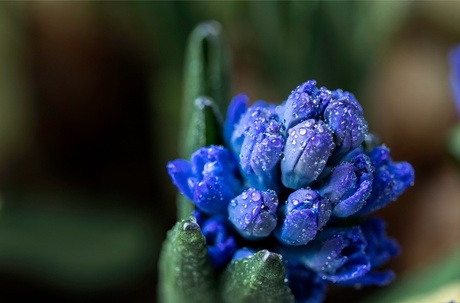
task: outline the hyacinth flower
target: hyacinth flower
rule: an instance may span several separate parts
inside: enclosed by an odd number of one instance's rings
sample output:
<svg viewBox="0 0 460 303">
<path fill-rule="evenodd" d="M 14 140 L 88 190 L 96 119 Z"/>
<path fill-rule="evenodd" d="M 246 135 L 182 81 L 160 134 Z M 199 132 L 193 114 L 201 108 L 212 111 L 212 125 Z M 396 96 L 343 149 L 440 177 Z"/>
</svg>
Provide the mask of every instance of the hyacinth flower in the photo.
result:
<svg viewBox="0 0 460 303">
<path fill-rule="evenodd" d="M 198 145 L 181 159 L 170 162 L 167 168 L 173 182 L 179 190 L 196 208 L 190 217 L 178 222 L 166 239 L 160 262 L 160 302 L 287 302 L 321 303 L 325 298 L 328 285 L 351 286 L 384 285 L 393 280 L 395 274 L 380 267 L 399 252 L 397 244 L 386 236 L 383 221 L 377 218 L 368 219 L 364 217 L 399 197 L 414 182 L 414 172 L 410 163 L 393 161 L 388 148 L 375 142 L 369 132 L 363 109 L 353 94 L 339 89 L 318 88 L 315 80 L 309 80 L 297 86 L 280 105 L 259 101 L 251 103 L 247 94 L 236 95 L 227 108 L 221 106 L 222 113 L 226 110 L 226 120 L 212 125 L 212 133 L 201 126 L 218 121 L 200 112 L 194 114 L 204 120 L 192 120 L 187 128 L 197 128 Z M 210 95 L 209 103 L 224 104 L 218 95 Z M 201 34 L 213 34 L 208 27 Z M 195 44 L 201 49 L 203 40 Z M 204 87 L 200 94 L 207 95 Z M 202 66 L 198 71 L 209 70 Z M 209 43 L 211 48 L 218 44 Z"/>
<path fill-rule="evenodd" d="M 229 219 L 239 233 L 245 238 L 251 240 L 263 239 L 269 236 L 276 226 L 277 222 L 277 214 L 278 198 L 275 192 L 271 190 L 267 191 L 260 191 L 253 188 L 249 188 L 231 201 L 228 207 Z"/>
<path fill-rule="evenodd" d="M 226 214 L 229 201 L 233 198 L 240 188 L 240 182 L 237 178 L 236 165 L 230 153 L 224 148 L 220 146 L 209 146 L 211 147 L 201 148 L 192 155 L 190 162 L 182 159 L 175 160 L 168 163 L 167 168 L 173 182 L 184 195 L 189 199 L 201 210 L 207 214 Z"/>
<path fill-rule="evenodd" d="M 361 216 L 362 216 L 373 212 L 383 207 L 392 201 L 395 201 L 409 186 L 413 184 L 415 175 L 413 168 L 408 162 L 394 162 L 390 155 L 390 150 L 384 146 L 377 146 L 367 153 L 374 168 L 371 194 L 367 200 L 365 205 L 355 214 Z"/>
<path fill-rule="evenodd" d="M 390 270 L 382 271 L 378 271 L 377 268 L 381 266 L 391 258 L 399 254 L 400 249 L 398 245 L 394 240 L 387 237 L 385 233 L 385 224 L 380 218 L 370 218 L 360 224 L 360 226 L 367 244 L 365 250 L 366 256 L 369 258 L 372 270 L 363 275 L 356 278 L 340 282 L 339 284 L 343 286 L 353 286 L 358 287 L 375 285 L 382 286 L 386 285 L 392 281 L 395 277 L 394 272 Z"/>
<path fill-rule="evenodd" d="M 368 156 L 362 153 L 359 153 L 349 161 L 340 164 L 334 168 L 323 186 L 319 189 L 319 193 L 324 197 L 328 198 L 332 206 L 332 215 L 338 217 L 347 217 L 352 215 L 361 209 L 365 205 L 367 200 L 371 193 L 373 181 L 373 171 L 374 169 Z"/>
<path fill-rule="evenodd" d="M 321 197 L 316 191 L 307 189 L 299 189 L 291 194 L 288 198 L 286 203 L 280 210 L 281 218 L 278 226 L 275 235 L 280 242 L 287 245 L 293 245 L 295 246 L 304 245 L 313 240 L 319 230 L 326 224 L 330 217 L 331 213 L 331 206 L 327 198 Z"/>
</svg>

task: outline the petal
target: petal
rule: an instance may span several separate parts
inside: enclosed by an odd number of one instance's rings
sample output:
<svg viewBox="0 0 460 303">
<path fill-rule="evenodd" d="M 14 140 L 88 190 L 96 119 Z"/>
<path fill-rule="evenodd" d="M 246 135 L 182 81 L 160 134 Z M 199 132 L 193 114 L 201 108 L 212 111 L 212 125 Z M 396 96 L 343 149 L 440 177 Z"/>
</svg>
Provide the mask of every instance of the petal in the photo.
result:
<svg viewBox="0 0 460 303">
<path fill-rule="evenodd" d="M 180 192 L 184 194 L 188 199 L 193 200 L 193 194 L 192 190 L 189 185 L 189 178 L 193 178 L 192 168 L 189 162 L 182 159 L 178 159 L 173 161 L 168 162 L 167 167 L 168 172 L 174 184 L 176 185 Z"/>
</svg>

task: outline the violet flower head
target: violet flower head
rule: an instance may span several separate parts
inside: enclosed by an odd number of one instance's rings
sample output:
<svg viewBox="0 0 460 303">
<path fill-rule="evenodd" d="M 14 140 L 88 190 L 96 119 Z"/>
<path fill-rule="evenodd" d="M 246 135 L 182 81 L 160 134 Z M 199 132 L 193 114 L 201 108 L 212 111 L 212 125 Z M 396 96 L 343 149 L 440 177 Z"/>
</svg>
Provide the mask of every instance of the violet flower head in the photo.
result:
<svg viewBox="0 0 460 303">
<path fill-rule="evenodd" d="M 350 160 L 352 161 L 345 162 L 335 167 L 325 183 L 318 191 L 323 196 L 329 199 L 332 204 L 332 215 L 338 217 L 347 217 L 352 215 L 361 209 L 365 205 L 366 201 L 371 194 L 374 168 L 371 163 L 369 157 L 362 153 L 360 153 Z"/>
<path fill-rule="evenodd" d="M 407 162 L 393 162 L 390 156 L 390 152 L 388 148 L 384 146 L 377 146 L 367 153 L 374 168 L 372 188 L 370 197 L 368 198 L 365 206 L 355 214 L 360 216 L 368 214 L 377 210 L 386 205 L 390 202 L 396 200 L 409 186 L 413 184 L 415 175 L 413 167 Z"/>
<path fill-rule="evenodd" d="M 308 186 L 317 179 L 323 170 L 335 146 L 333 139 L 333 133 L 326 123 L 320 120 L 310 119 L 299 123 L 288 130 L 288 135 L 284 149 L 284 156 L 281 162 L 281 179 L 284 186 L 294 189 L 304 188 Z"/>
<path fill-rule="evenodd" d="M 286 204 L 280 209 L 281 219 L 274 234 L 279 241 L 284 244 L 297 246 L 306 244 L 310 241 L 314 239 L 319 229 L 320 229 L 326 224 L 330 217 L 331 213 L 331 206 L 328 200 L 322 197 L 315 191 L 307 189 L 299 189 L 291 194 L 288 198 Z"/>
<path fill-rule="evenodd" d="M 174 183 L 183 194 L 188 198 L 202 211 L 209 215 L 220 214 L 226 214 L 228 204 L 233 197 L 239 192 L 241 187 L 237 172 L 237 165 L 234 159 L 227 149 L 220 146 L 202 147 L 192 154 L 190 162 L 180 159 L 169 162 L 167 167 L 168 172 Z"/>
<path fill-rule="evenodd" d="M 269 236 L 276 226 L 277 222 L 277 217 L 276 213 L 278 204 L 278 199 L 276 194 L 273 190 L 265 191 L 260 191 L 253 188 L 249 188 L 231 201 L 228 207 L 229 219 L 241 236 L 250 240 L 255 240 L 265 238 Z"/>
<path fill-rule="evenodd" d="M 460 117 L 460 45 L 457 46 L 451 50 L 449 58 L 450 60 L 450 80 L 454 99 L 459 117 Z"/>
<path fill-rule="evenodd" d="M 228 263 L 237 249 L 237 245 L 236 241 L 231 232 L 231 229 L 228 223 L 223 218 L 219 217 L 211 217 L 203 222 L 200 226 L 202 232 L 205 237 L 208 248 L 208 252 L 213 268 L 220 269 Z"/>
<path fill-rule="evenodd" d="M 288 129 L 307 119 L 317 119 L 331 99 L 331 92 L 322 86 L 319 90 L 316 86 L 316 80 L 310 80 L 300 85 L 291 93 L 286 102 L 284 113 L 285 124 Z"/>
</svg>

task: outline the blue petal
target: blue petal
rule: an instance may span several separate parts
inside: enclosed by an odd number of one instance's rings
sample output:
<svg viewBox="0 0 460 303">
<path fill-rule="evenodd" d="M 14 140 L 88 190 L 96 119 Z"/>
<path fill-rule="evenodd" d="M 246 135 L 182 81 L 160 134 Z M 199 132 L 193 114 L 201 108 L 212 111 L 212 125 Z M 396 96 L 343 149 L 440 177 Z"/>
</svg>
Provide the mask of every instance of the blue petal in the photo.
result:
<svg viewBox="0 0 460 303">
<path fill-rule="evenodd" d="M 256 250 L 245 247 L 242 248 L 237 250 L 234 254 L 232 258 L 232 261 L 234 261 L 249 257 L 253 256 L 257 251 Z"/>
<path fill-rule="evenodd" d="M 294 247 L 281 247 L 282 253 L 291 263 L 296 263 L 307 267 L 314 271 L 324 279 L 328 280 L 335 283 L 352 279 L 365 275 L 371 268 L 370 262 L 365 253 L 366 242 L 364 236 L 359 227 L 353 227 L 351 228 L 329 228 L 319 233 L 315 240 L 304 246 Z"/>
<path fill-rule="evenodd" d="M 409 186 L 413 184 L 415 175 L 413 167 L 408 162 L 394 162 L 391 160 L 389 149 L 383 146 L 379 146 L 371 150 L 368 154 L 375 169 L 373 176 L 373 181 L 371 195 L 367 200 L 366 204 L 356 215 L 362 216 L 370 213 L 386 205 L 390 202 L 396 200 Z"/>
<path fill-rule="evenodd" d="M 173 161 L 168 162 L 167 169 L 170 176 L 173 182 L 177 187 L 181 193 L 185 195 L 188 199 L 193 200 L 193 193 L 189 185 L 189 178 L 193 178 L 192 168 L 189 162 L 182 159 L 178 159 Z"/>
<path fill-rule="evenodd" d="M 326 198 L 322 198 L 316 191 L 305 189 L 300 189 L 289 195 L 286 205 L 283 206 L 280 211 L 281 217 L 280 223 L 275 230 L 274 234 L 279 241 L 284 244 L 297 246 L 306 244 L 314 238 L 319 230 L 326 224 L 330 217 L 331 211 L 331 206 L 329 202 Z"/>
<path fill-rule="evenodd" d="M 307 119 L 316 119 L 330 100 L 331 98 L 331 92 L 324 88 L 318 89 L 316 86 L 316 81 L 310 80 L 300 85 L 291 93 L 286 102 L 284 109 L 284 114 L 285 124 L 288 129 Z"/>
<path fill-rule="evenodd" d="M 228 227 L 223 219 L 218 217 L 213 217 L 204 222 L 205 223 L 201 226 L 201 230 L 206 239 L 208 246 L 208 253 L 210 257 L 211 263 L 216 270 L 220 269 L 228 263 L 231 259 L 237 248 L 236 240 L 231 234 Z"/>
<path fill-rule="evenodd" d="M 455 47 L 455 48 L 451 50 L 449 58 L 450 60 L 450 80 L 453 94 L 455 103 L 457 108 L 458 115 L 460 116 L 460 45 Z"/>
<path fill-rule="evenodd" d="M 344 155 L 350 151 L 360 146 L 362 142 L 363 142 L 368 130 L 368 126 L 367 122 L 364 118 L 362 108 L 353 96 L 349 94 L 342 93 L 338 95 L 338 99 L 333 98 L 329 103 L 323 113 L 324 119 L 328 124 L 334 133 L 334 140 L 336 147 L 332 158 L 336 163 Z"/>
<path fill-rule="evenodd" d="M 246 134 L 240 153 L 240 163 L 243 174 L 248 181 L 249 186 L 262 190 L 272 189 L 276 191 L 280 189 L 279 172 L 279 165 L 280 159 L 284 146 L 284 139 L 281 134 L 282 128 L 281 124 L 274 119 L 270 119 L 258 128 L 251 128 Z"/>
<path fill-rule="evenodd" d="M 307 268 L 301 266 L 289 265 L 287 267 L 287 274 L 288 284 L 295 298 L 295 302 L 300 303 L 320 303 L 324 301 L 326 293 L 326 282 L 318 275 L 314 272 Z"/>
<path fill-rule="evenodd" d="M 245 94 L 239 94 L 233 98 L 227 110 L 227 115 L 224 127 L 224 136 L 227 146 L 230 146 L 230 143 L 233 132 L 242 115 L 245 113 L 249 105 L 249 97 Z"/>
<path fill-rule="evenodd" d="M 321 120 L 317 121 L 312 119 L 299 123 L 294 127 L 289 129 L 284 151 L 284 156 L 281 162 L 281 168 L 282 182 L 286 187 L 294 189 L 305 188 L 318 178 L 326 165 L 328 159 L 335 147 L 333 141 L 332 132 L 328 126 Z"/>
<path fill-rule="evenodd" d="M 250 188 L 232 200 L 228 207 L 229 219 L 232 223 L 237 231 L 245 238 L 251 240 L 255 240 L 268 237 L 275 227 L 277 223 L 277 217 L 276 213 L 278 204 L 278 199 L 274 191 L 260 191 L 253 188 Z"/>
<path fill-rule="evenodd" d="M 365 205 L 367 200 L 371 193 L 372 188 L 373 176 L 372 174 L 374 169 L 368 156 L 364 154 L 360 153 L 350 160 L 335 167 L 324 186 L 319 189 L 320 194 L 330 200 L 333 205 L 333 210 L 332 215 L 338 217 L 347 217 L 352 215 L 361 209 Z"/>
<path fill-rule="evenodd" d="M 384 286 L 390 283 L 394 280 L 395 276 L 394 272 L 390 270 L 385 271 L 371 271 L 364 275 L 356 278 L 344 281 L 337 282 L 338 285 L 343 286 L 352 286 L 358 288 L 365 286 Z"/>
</svg>

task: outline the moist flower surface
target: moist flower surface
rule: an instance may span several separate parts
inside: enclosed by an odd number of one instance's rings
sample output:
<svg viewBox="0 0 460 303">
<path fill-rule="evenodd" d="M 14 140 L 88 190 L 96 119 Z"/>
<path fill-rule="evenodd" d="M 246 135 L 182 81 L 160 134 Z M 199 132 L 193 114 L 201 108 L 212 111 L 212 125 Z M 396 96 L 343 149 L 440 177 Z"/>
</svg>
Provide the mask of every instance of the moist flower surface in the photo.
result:
<svg viewBox="0 0 460 303">
<path fill-rule="evenodd" d="M 354 286 L 385 285 L 393 280 L 393 271 L 378 269 L 399 251 L 397 243 L 386 235 L 384 222 L 378 218 L 369 218 L 370 214 L 398 198 L 414 182 L 414 170 L 408 162 L 394 162 L 386 145 L 377 144 L 374 136 L 368 133 L 368 126 L 362 107 L 351 93 L 317 86 L 313 79 L 300 85 L 279 105 L 258 101 L 251 105 L 247 94 L 236 95 L 229 106 L 223 132 L 225 146 L 209 146 L 198 149 L 190 159 L 178 159 L 168 163 L 167 169 L 175 185 L 196 207 L 194 214 L 206 240 L 211 263 L 217 273 L 230 263 L 254 257 L 257 252 L 265 250 L 279 254 L 282 258 L 286 273 L 286 284 L 297 302 L 322 302 L 328 285 Z"/>
</svg>

